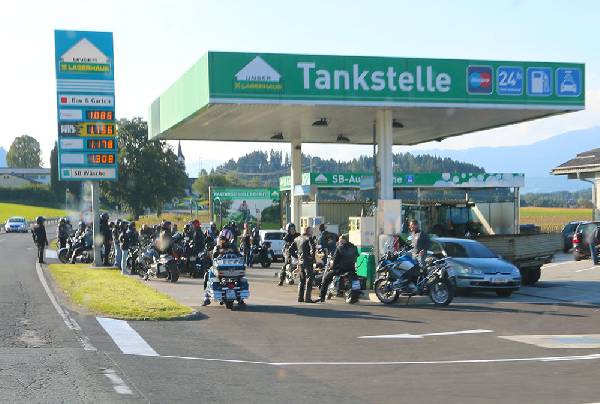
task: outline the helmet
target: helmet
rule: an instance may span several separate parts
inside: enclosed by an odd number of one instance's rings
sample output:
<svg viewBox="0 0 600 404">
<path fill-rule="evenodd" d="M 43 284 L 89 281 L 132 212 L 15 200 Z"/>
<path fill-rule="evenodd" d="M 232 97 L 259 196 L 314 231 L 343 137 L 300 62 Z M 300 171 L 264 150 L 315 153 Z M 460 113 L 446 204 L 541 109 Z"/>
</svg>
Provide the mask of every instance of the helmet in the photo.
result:
<svg viewBox="0 0 600 404">
<path fill-rule="evenodd" d="M 220 238 L 223 237 L 227 239 L 228 240 L 230 240 L 234 238 L 234 236 L 231 230 L 226 228 L 225 228 L 220 232 L 219 236 Z"/>
<path fill-rule="evenodd" d="M 171 222 L 166 220 L 162 222 L 161 227 L 164 230 L 171 230 Z"/>
<path fill-rule="evenodd" d="M 46 219 L 42 216 L 38 216 L 36 219 L 36 223 L 39 225 L 43 224 L 45 220 Z"/>
<path fill-rule="evenodd" d="M 229 222 L 229 226 L 232 228 L 235 228 L 236 226 L 236 222 L 232 220 L 232 221 Z"/>
<path fill-rule="evenodd" d="M 192 221 L 192 226 L 197 229 L 200 228 L 201 224 L 199 220 L 197 219 L 196 219 Z"/>
<path fill-rule="evenodd" d="M 113 228 L 115 226 L 115 222 L 114 221 L 110 221 L 112 222 L 109 222 L 109 227 Z"/>
<path fill-rule="evenodd" d="M 133 222 L 129 222 L 128 227 L 129 230 L 131 230 L 135 231 L 135 222 L 131 221 Z"/>
<path fill-rule="evenodd" d="M 215 223 L 211 221 L 210 223 L 210 227 L 211 229 L 215 229 L 217 227 Z"/>
<path fill-rule="evenodd" d="M 122 221 L 121 219 L 117 219 L 116 224 L 118 226 L 120 226 Z"/>
<path fill-rule="evenodd" d="M 66 224 L 70 224 L 70 218 L 69 217 L 65 217 L 65 222 Z"/>
<path fill-rule="evenodd" d="M 86 226 L 85 222 L 81 221 L 78 224 L 78 228 L 83 229 L 87 228 L 86 227 Z"/>
<path fill-rule="evenodd" d="M 295 230 L 295 224 L 290 222 L 291 223 L 287 223 L 286 228 L 286 232 L 290 233 L 289 232 L 293 229 Z"/>
<path fill-rule="evenodd" d="M 109 217 L 108 213 L 102 213 L 100 216 L 100 218 L 101 220 L 108 221 Z"/>
<path fill-rule="evenodd" d="M 192 227 L 190 223 L 186 223 L 188 224 L 185 224 L 184 229 L 185 232 L 188 232 L 191 228 Z"/>
<path fill-rule="evenodd" d="M 144 231 L 147 231 L 148 227 L 148 225 L 144 223 L 141 228 L 143 232 Z"/>
<path fill-rule="evenodd" d="M 65 224 L 66 222 L 65 218 L 63 216 L 61 219 L 60 217 L 59 223 L 61 224 Z"/>
</svg>

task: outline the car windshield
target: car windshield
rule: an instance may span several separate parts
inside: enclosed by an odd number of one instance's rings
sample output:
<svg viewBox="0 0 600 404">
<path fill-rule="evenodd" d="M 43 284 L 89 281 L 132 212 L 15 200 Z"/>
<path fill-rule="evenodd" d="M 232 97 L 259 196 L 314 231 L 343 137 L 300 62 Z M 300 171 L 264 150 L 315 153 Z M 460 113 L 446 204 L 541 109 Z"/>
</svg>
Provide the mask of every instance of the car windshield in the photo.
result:
<svg viewBox="0 0 600 404">
<path fill-rule="evenodd" d="M 25 219 L 21 217 L 14 217 L 9 219 L 9 222 L 16 223 L 24 223 L 25 221 Z"/>
<path fill-rule="evenodd" d="M 268 232 L 270 233 L 265 233 L 264 238 L 266 240 L 281 240 L 284 238 L 285 234 L 286 233 L 280 232 Z"/>
<path fill-rule="evenodd" d="M 445 251 L 448 257 L 463 258 L 497 258 L 496 254 L 483 245 L 479 243 L 473 242 L 466 243 L 452 242 L 443 243 Z"/>
</svg>

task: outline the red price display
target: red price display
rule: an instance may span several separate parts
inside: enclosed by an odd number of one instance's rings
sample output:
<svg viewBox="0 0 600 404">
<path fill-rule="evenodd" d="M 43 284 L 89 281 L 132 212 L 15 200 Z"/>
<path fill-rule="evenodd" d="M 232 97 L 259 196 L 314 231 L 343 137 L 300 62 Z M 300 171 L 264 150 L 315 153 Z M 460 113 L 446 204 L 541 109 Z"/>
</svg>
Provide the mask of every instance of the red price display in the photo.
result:
<svg viewBox="0 0 600 404">
<path fill-rule="evenodd" d="M 87 110 L 86 113 L 86 119 L 88 120 L 101 121 L 110 121 L 114 120 L 114 115 L 113 111 L 99 110 Z"/>
<path fill-rule="evenodd" d="M 86 124 L 86 135 L 115 135 L 115 129 L 114 124 L 110 123 L 101 123 L 97 124 Z"/>
<path fill-rule="evenodd" d="M 89 154 L 87 155 L 88 163 L 91 164 L 104 164 L 108 165 L 116 163 L 115 162 L 115 155 L 113 154 Z"/>
<path fill-rule="evenodd" d="M 115 143 L 114 139 L 88 139 L 87 142 L 87 148 L 92 150 L 103 149 L 114 149 L 115 147 Z"/>
</svg>

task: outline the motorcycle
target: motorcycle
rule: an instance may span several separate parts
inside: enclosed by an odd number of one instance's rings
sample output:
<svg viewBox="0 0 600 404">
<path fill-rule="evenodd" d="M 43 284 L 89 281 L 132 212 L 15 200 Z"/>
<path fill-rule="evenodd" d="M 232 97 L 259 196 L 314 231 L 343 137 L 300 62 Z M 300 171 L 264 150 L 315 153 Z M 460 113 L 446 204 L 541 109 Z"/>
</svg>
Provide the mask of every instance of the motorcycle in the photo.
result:
<svg viewBox="0 0 600 404">
<path fill-rule="evenodd" d="M 179 279 L 179 268 L 176 260 L 174 256 L 169 254 L 160 254 L 152 247 L 148 247 L 142 256 L 140 267 L 137 274 L 145 280 L 147 280 L 151 277 L 156 278 L 164 278 L 166 281 L 174 283 Z"/>
<path fill-rule="evenodd" d="M 375 283 L 374 290 L 377 297 L 383 304 L 393 304 L 402 296 L 411 297 L 417 295 L 423 296 L 428 295 L 435 306 L 446 306 L 450 304 L 454 297 L 455 290 L 454 285 L 448 277 L 446 259 L 435 260 L 431 257 L 427 258 L 424 267 L 419 267 L 419 273 L 416 283 L 412 285 L 408 284 L 404 276 L 406 271 L 418 266 L 417 262 L 413 259 L 410 251 L 405 250 L 399 253 L 389 252 L 385 253 L 379 262 L 376 270 L 378 278 Z"/>
<path fill-rule="evenodd" d="M 73 236 L 72 236 L 67 239 L 66 243 L 66 247 L 59 249 L 57 253 L 59 259 L 61 263 L 65 264 L 70 262 L 71 257 L 74 251 L 81 246 L 82 246 L 85 241 L 81 238 L 77 239 Z M 93 253 L 92 249 L 86 248 L 82 253 L 75 258 L 76 262 L 85 263 L 89 263 L 93 262 Z"/>
<path fill-rule="evenodd" d="M 140 245 L 134 245 L 130 247 L 126 265 L 128 269 L 131 274 L 138 274 L 141 266 L 140 263 L 140 256 L 142 252 L 142 249 Z"/>
<path fill-rule="evenodd" d="M 259 246 L 253 246 L 253 257 L 252 264 L 260 263 L 262 268 L 269 268 L 273 260 L 274 254 L 273 250 L 271 248 L 271 243 L 265 241 Z"/>
<path fill-rule="evenodd" d="M 289 252 L 289 248 L 284 249 L 284 256 L 286 257 L 284 261 L 284 268 L 286 276 L 285 277 L 285 282 L 289 285 L 294 285 L 298 280 L 299 276 L 298 261 L 297 257 L 290 256 Z"/>
<path fill-rule="evenodd" d="M 351 304 L 357 303 L 362 292 L 361 291 L 361 283 L 359 279 L 355 274 L 348 272 L 334 276 L 333 280 L 328 287 L 327 292 L 327 298 L 328 300 L 335 296 L 336 297 L 344 297 L 346 303 Z"/>
<path fill-rule="evenodd" d="M 209 272 L 207 288 L 208 295 L 214 300 L 225 306 L 229 309 L 233 309 L 234 302 L 237 300 L 239 305 L 244 305 L 243 300 L 249 298 L 249 287 L 248 282 L 245 276 L 245 268 L 243 256 L 232 253 L 227 253 L 220 256 L 213 261 L 213 265 Z"/>
<path fill-rule="evenodd" d="M 209 270 L 212 265 L 212 259 L 210 250 L 206 249 L 199 253 L 195 261 L 195 271 L 193 275 L 194 278 L 203 278 L 205 273 Z"/>
</svg>

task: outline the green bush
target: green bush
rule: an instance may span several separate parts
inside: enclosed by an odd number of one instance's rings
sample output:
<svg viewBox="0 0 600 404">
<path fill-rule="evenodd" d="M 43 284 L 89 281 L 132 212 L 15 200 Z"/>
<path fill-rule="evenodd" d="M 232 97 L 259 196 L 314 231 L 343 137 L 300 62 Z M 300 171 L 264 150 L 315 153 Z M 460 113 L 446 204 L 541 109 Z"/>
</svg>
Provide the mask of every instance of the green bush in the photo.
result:
<svg viewBox="0 0 600 404">
<path fill-rule="evenodd" d="M 51 207 L 58 207 L 62 201 L 60 201 L 56 198 L 55 194 L 51 192 L 49 186 L 39 185 L 30 186 L 18 188 L 0 188 L 0 202 L 10 202 L 22 204 Z"/>
</svg>

